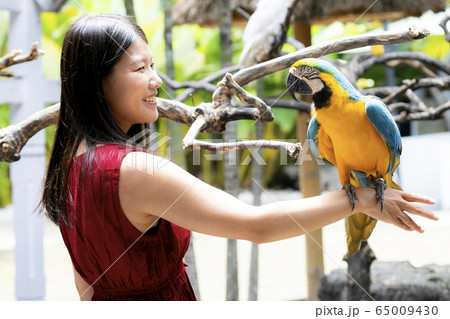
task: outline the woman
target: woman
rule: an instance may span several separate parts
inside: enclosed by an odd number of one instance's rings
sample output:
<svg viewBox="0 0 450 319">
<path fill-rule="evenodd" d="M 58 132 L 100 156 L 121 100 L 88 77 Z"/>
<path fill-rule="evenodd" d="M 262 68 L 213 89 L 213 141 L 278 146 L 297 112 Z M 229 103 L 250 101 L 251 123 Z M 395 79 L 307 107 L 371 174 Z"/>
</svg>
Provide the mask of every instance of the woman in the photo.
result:
<svg viewBox="0 0 450 319">
<path fill-rule="evenodd" d="M 73 263 L 76 285 L 82 300 L 196 300 L 185 270 L 183 258 L 188 246 L 190 230 L 221 237 L 243 239 L 258 243 L 270 242 L 304 234 L 349 216 L 353 213 L 344 190 L 314 198 L 274 203 L 257 207 L 246 204 L 224 192 L 204 183 L 177 166 L 155 155 L 133 149 L 125 145 L 135 124 L 153 122 L 159 117 L 155 97 L 162 82 L 155 71 L 155 63 L 142 30 L 131 20 L 121 15 L 89 15 L 77 21 L 67 32 L 62 49 L 61 68 L 62 87 L 60 116 L 46 179 L 42 202 L 50 218 L 59 226 Z M 410 231 L 423 231 L 404 211 L 435 220 L 433 213 L 410 203 L 417 202 L 432 204 L 432 200 L 422 196 L 389 189 L 385 193 L 385 209 L 381 212 L 372 189 L 358 188 L 355 211 L 361 211 L 372 217 Z"/>
</svg>

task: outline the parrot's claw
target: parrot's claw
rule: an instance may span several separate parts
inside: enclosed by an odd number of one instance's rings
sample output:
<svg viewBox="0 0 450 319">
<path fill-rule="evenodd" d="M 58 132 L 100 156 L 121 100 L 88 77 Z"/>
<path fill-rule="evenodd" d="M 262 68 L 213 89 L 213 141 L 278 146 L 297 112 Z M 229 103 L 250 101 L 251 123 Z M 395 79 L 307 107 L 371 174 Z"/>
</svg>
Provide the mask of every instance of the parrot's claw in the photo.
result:
<svg viewBox="0 0 450 319">
<path fill-rule="evenodd" d="M 386 188 L 386 181 L 380 176 L 375 177 L 375 176 L 370 175 L 368 178 L 369 182 L 373 185 L 375 186 L 377 202 L 380 202 L 381 207 L 381 211 L 383 210 L 384 200 L 384 191 Z"/>
<path fill-rule="evenodd" d="M 345 189 L 349 198 L 351 206 L 353 211 L 355 206 L 355 201 L 357 198 L 355 190 L 355 188 L 352 184 L 348 183 L 346 183 L 343 185 L 343 189 Z"/>
</svg>

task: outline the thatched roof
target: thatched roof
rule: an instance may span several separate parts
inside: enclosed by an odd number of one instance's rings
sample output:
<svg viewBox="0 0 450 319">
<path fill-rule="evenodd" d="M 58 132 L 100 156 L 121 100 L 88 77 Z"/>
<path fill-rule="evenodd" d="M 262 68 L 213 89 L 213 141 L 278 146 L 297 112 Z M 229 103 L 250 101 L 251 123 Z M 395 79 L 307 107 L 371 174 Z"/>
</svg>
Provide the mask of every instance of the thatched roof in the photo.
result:
<svg viewBox="0 0 450 319">
<path fill-rule="evenodd" d="M 64 5 L 65 5 L 68 0 L 36 0 L 34 1 L 38 4 L 42 11 L 53 12 L 59 12 Z"/>
<path fill-rule="evenodd" d="M 437 12 L 445 10 L 446 6 L 445 0 L 380 0 L 375 2 L 371 8 L 373 0 L 322 0 L 318 1 L 310 0 L 308 1 L 300 0 L 299 4 L 294 11 L 295 20 L 299 22 L 318 23 L 324 23 L 337 20 L 348 20 L 353 21 L 359 17 L 363 12 L 365 14 L 360 18 L 364 20 L 377 19 L 389 19 L 394 20 L 410 16 L 419 16 L 424 12 L 430 10 Z"/>
<path fill-rule="evenodd" d="M 216 0 L 179 0 L 172 10 L 172 17 L 174 25 L 189 24 L 199 24 L 203 26 L 212 26 L 217 25 L 218 21 L 217 17 L 218 13 L 217 2 Z M 235 21 L 247 23 L 245 22 L 248 21 L 235 11 L 239 6 L 249 14 L 253 13 L 256 8 L 258 0 L 230 0 L 230 6 L 233 11 L 233 20 Z"/>
<path fill-rule="evenodd" d="M 437 12 L 445 10 L 446 6 L 445 0 L 378 0 L 370 7 L 374 1 L 370 0 L 300 0 L 294 11 L 294 17 L 295 21 L 303 23 L 329 23 L 336 20 L 343 21 L 349 20 L 352 21 L 359 17 L 363 12 L 367 11 L 361 19 L 389 19 L 394 20 L 409 16 L 420 16 L 424 11 L 431 10 Z M 186 24 L 199 24 L 205 26 L 217 25 L 217 9 L 216 0 L 181 0 L 177 2 L 172 11 L 172 17 L 175 25 Z M 250 14 L 256 9 L 257 0 L 230 0 L 231 9 L 234 10 L 239 6 Z M 232 13 L 238 24 L 246 20 L 235 12 Z"/>
</svg>

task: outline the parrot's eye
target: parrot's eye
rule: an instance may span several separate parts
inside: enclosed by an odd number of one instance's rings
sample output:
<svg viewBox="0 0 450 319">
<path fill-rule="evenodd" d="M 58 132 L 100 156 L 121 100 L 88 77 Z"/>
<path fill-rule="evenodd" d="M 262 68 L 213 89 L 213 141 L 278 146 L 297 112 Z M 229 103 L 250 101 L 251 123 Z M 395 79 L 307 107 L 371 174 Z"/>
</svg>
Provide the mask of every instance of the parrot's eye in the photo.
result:
<svg viewBox="0 0 450 319">
<path fill-rule="evenodd" d="M 310 66 L 302 66 L 301 69 L 301 74 L 305 77 L 309 77 L 318 72 L 312 67 Z"/>
<path fill-rule="evenodd" d="M 315 69 L 313 67 L 307 66 L 306 70 L 305 71 L 306 75 L 309 75 L 315 72 Z"/>
</svg>

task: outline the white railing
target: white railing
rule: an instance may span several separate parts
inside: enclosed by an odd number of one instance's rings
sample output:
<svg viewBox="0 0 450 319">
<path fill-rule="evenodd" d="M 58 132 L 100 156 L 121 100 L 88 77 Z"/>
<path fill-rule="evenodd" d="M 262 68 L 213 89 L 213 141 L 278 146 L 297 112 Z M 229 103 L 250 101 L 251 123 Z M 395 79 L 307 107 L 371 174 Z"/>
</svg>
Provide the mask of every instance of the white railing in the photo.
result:
<svg viewBox="0 0 450 319">
<path fill-rule="evenodd" d="M 10 173 L 12 188 L 14 213 L 16 278 L 15 279 L 15 295 L 18 300 L 43 300 L 45 296 L 45 281 L 43 261 L 43 230 L 44 216 L 35 210 L 40 200 L 45 169 L 45 144 L 44 131 L 40 131 L 28 142 L 21 153 L 21 160 L 11 164 Z M 45 80 L 43 76 L 41 58 L 33 61 L 16 65 L 11 70 L 15 76 L 10 79 L 0 81 L 0 104 L 6 103 L 10 105 L 10 124 L 15 124 L 43 108 L 46 103 L 54 103 L 58 101 L 60 96 L 59 81 Z M 62 0 L 14 0 L 0 0 L 0 10 L 10 10 L 10 23 L 8 41 L 8 50 L 21 49 L 25 52 L 30 48 L 32 43 L 37 41 L 41 42 L 41 12 L 61 7 Z"/>
</svg>

